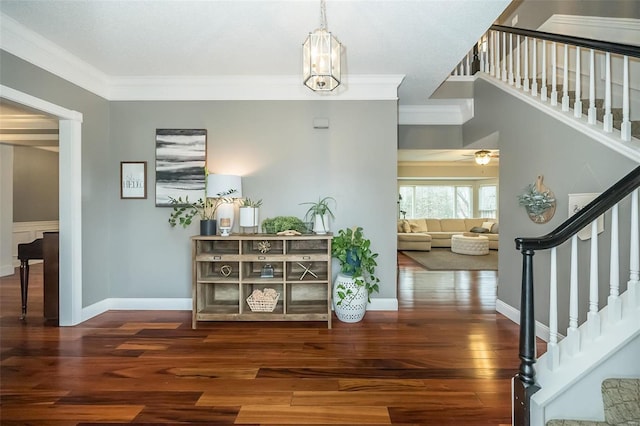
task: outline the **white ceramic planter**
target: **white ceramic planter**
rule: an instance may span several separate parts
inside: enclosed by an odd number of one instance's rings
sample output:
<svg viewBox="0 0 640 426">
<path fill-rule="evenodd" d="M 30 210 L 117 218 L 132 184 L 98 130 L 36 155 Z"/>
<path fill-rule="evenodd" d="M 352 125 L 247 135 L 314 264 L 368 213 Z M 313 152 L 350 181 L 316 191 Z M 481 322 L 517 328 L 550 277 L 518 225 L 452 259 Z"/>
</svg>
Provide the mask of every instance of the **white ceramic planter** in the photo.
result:
<svg viewBox="0 0 640 426">
<path fill-rule="evenodd" d="M 339 273 L 334 283 L 332 298 L 335 312 L 338 319 L 344 322 L 353 323 L 361 321 L 365 316 L 368 300 L 368 296 L 367 289 L 363 286 L 357 286 L 354 277 Z M 352 294 L 346 296 L 338 306 L 339 299 L 338 292 L 348 293 L 350 289 Z"/>
</svg>

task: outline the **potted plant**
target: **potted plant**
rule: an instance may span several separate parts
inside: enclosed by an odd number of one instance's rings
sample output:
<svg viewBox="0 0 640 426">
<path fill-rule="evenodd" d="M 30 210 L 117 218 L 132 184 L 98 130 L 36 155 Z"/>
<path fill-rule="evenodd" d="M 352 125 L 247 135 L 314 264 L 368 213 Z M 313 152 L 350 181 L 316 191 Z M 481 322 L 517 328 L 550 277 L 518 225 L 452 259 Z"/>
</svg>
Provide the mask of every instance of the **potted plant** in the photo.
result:
<svg viewBox="0 0 640 426">
<path fill-rule="evenodd" d="M 283 231 L 290 230 L 294 230 L 299 232 L 304 233 L 306 229 L 305 223 L 300 219 L 296 217 L 290 216 L 277 216 L 273 218 L 269 218 L 265 219 L 262 223 L 262 228 L 264 233 L 274 234 Z"/>
<path fill-rule="evenodd" d="M 329 206 L 330 201 L 333 201 L 336 205 L 336 200 L 332 197 L 325 197 L 315 202 L 309 202 L 301 203 L 301 205 L 308 205 L 310 206 L 305 215 L 305 220 L 310 220 L 314 221 L 313 231 L 317 234 L 324 235 L 329 231 L 329 217 L 334 218 L 335 217 Z"/>
<path fill-rule="evenodd" d="M 208 197 L 200 198 L 194 202 L 189 201 L 188 196 L 185 196 L 184 201 L 181 196 L 177 198 L 169 197 L 171 205 L 175 205 L 168 221 L 173 228 L 178 224 L 185 228 L 192 224 L 193 219 L 196 215 L 200 215 L 200 235 L 216 235 L 216 225 L 215 214 L 219 206 L 224 203 L 231 202 L 233 199 L 226 197 L 236 192 L 236 189 L 230 189 L 217 194 L 217 197 Z M 206 184 L 208 172 L 205 168 L 205 195 L 206 193 Z"/>
<path fill-rule="evenodd" d="M 538 175 L 536 182 L 531 184 L 526 187 L 524 193 L 518 196 L 520 206 L 524 206 L 531 220 L 536 223 L 546 223 L 555 213 L 556 202 L 554 194 L 543 183 L 543 177 Z"/>
<path fill-rule="evenodd" d="M 349 322 L 356 322 L 362 319 L 366 311 L 366 307 L 372 293 L 379 291 L 379 278 L 375 275 L 376 259 L 379 255 L 371 250 L 371 241 L 364 237 L 363 227 L 353 227 L 339 230 L 337 235 L 333 237 L 331 250 L 332 256 L 338 260 L 340 265 L 340 272 L 335 280 L 333 292 L 334 309 L 338 318 L 342 321 Z"/>
<path fill-rule="evenodd" d="M 240 219 L 240 227 L 247 228 L 257 228 L 259 224 L 259 208 L 262 204 L 262 199 L 255 201 L 247 197 L 241 201 L 239 209 Z"/>
</svg>

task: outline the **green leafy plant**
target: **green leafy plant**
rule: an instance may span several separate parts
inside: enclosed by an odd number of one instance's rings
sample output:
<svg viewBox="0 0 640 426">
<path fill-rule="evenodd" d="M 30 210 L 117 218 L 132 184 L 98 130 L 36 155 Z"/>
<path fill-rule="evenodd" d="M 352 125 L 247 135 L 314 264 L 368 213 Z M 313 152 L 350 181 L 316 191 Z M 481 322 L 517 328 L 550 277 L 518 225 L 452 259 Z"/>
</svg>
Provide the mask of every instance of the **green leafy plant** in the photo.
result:
<svg viewBox="0 0 640 426">
<path fill-rule="evenodd" d="M 539 191 L 536 184 L 532 183 L 526 187 L 525 192 L 518 196 L 519 204 L 526 207 L 527 211 L 536 216 L 541 215 L 547 210 L 553 206 L 555 202 L 555 199 L 550 191 L 548 190 Z"/>
<path fill-rule="evenodd" d="M 306 232 L 307 227 L 304 222 L 300 219 L 296 217 L 290 216 L 276 216 L 278 217 L 263 219 L 262 226 L 263 232 L 271 234 L 287 230 L 294 230 L 302 233 Z"/>
<path fill-rule="evenodd" d="M 188 196 L 175 198 L 169 197 L 170 203 L 174 206 L 168 222 L 173 228 L 178 224 L 185 228 L 192 224 L 194 216 L 199 215 L 201 220 L 211 220 L 215 219 L 215 213 L 220 205 L 224 203 L 232 202 L 234 200 L 228 196 L 237 192 L 237 189 L 231 188 L 218 194 L 216 198 L 210 197 L 200 198 L 194 202 L 189 201 Z M 205 167 L 205 195 L 206 193 L 206 187 L 207 177 L 209 173 Z"/>
<path fill-rule="evenodd" d="M 318 202 L 304 202 L 299 205 L 309 205 L 309 208 L 306 213 L 304 217 L 305 220 L 309 221 L 309 220 L 313 221 L 316 215 L 320 215 L 322 222 L 324 229 L 328 226 L 324 222 L 324 216 L 327 215 L 334 219 L 336 219 L 329 205 L 332 200 L 336 206 L 336 200 L 332 197 L 319 198 Z"/>
<path fill-rule="evenodd" d="M 364 238 L 363 227 L 354 227 L 339 230 L 337 235 L 333 237 L 331 251 L 334 258 L 338 259 L 342 273 L 353 276 L 358 289 L 356 291 L 366 290 L 369 303 L 371 294 L 379 291 L 379 279 L 375 275 L 376 259 L 379 253 L 374 253 L 371 249 L 371 240 Z M 344 302 L 349 303 L 353 298 L 356 293 L 352 289 L 347 289 L 342 285 L 338 285 L 337 290 L 338 299 L 335 304 L 340 305 Z"/>
<path fill-rule="evenodd" d="M 240 205 L 240 207 L 244 207 L 259 208 L 263 203 L 262 199 L 253 201 L 252 199 L 247 197 L 247 198 L 241 200 Z"/>
</svg>

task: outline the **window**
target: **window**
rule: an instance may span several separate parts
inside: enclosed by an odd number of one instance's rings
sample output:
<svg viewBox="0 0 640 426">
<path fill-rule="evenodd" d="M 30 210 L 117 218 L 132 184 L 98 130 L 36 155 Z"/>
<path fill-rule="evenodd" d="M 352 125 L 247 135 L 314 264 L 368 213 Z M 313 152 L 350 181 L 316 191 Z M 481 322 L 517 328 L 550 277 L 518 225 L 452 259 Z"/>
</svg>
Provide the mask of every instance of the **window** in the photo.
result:
<svg viewBox="0 0 640 426">
<path fill-rule="evenodd" d="M 497 189 L 496 185 L 483 185 L 479 187 L 478 197 L 479 213 L 480 217 L 485 218 L 496 218 L 497 214 Z"/>
<path fill-rule="evenodd" d="M 399 203 L 400 217 L 413 218 L 468 218 L 473 217 L 472 186 L 464 185 L 414 185 L 410 186 L 400 186 L 400 198 Z"/>
</svg>

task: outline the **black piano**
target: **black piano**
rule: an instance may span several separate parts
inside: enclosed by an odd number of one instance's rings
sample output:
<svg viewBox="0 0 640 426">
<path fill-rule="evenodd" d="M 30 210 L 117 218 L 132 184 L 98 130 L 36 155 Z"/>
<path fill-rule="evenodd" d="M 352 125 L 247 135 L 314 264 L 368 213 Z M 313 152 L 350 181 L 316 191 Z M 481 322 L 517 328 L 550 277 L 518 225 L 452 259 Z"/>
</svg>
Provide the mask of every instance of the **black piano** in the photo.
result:
<svg viewBox="0 0 640 426">
<path fill-rule="evenodd" d="M 18 244 L 18 258 L 20 261 L 20 277 L 22 310 L 20 319 L 26 319 L 28 294 L 29 274 L 29 260 L 44 260 L 43 268 L 44 306 L 44 316 L 47 321 L 58 322 L 59 298 L 59 232 L 44 232 L 42 238 L 34 240 L 30 243 Z"/>
</svg>

